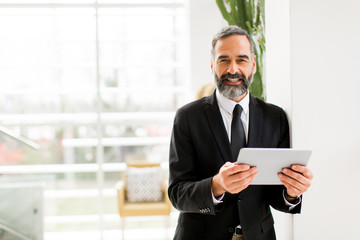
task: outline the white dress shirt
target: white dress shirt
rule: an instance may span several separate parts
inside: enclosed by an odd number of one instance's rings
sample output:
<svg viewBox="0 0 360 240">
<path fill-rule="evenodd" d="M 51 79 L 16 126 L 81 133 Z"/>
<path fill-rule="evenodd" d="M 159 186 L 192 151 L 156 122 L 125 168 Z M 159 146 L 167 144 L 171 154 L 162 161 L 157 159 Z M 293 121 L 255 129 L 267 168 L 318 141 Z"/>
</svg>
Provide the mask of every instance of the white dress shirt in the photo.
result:
<svg viewBox="0 0 360 240">
<path fill-rule="evenodd" d="M 229 142 L 231 142 L 231 126 L 233 114 L 233 110 L 234 110 L 236 104 L 239 104 L 242 108 L 243 110 L 240 117 L 243 125 L 246 139 L 246 143 L 248 139 L 249 114 L 249 103 L 250 99 L 248 94 L 238 103 L 230 99 L 225 97 L 218 92 L 220 91 L 216 91 L 216 96 L 219 107 L 227 133 L 228 133 Z"/>
</svg>

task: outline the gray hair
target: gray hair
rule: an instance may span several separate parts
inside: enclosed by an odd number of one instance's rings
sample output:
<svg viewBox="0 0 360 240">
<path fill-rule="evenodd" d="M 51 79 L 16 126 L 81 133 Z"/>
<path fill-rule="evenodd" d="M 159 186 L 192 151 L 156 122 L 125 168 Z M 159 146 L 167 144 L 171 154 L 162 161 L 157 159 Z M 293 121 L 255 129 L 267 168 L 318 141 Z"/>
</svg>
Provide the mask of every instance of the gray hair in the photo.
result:
<svg viewBox="0 0 360 240">
<path fill-rule="evenodd" d="M 217 34 L 216 33 L 212 40 L 212 44 L 211 55 L 214 60 L 215 53 L 214 51 L 216 43 L 220 39 L 226 38 L 226 37 L 234 35 L 239 35 L 246 36 L 250 43 L 250 48 L 252 56 L 254 55 L 254 44 L 252 40 L 250 34 L 249 36 L 248 32 L 241 28 L 237 26 L 236 26 L 233 25 L 222 28 Z"/>
</svg>

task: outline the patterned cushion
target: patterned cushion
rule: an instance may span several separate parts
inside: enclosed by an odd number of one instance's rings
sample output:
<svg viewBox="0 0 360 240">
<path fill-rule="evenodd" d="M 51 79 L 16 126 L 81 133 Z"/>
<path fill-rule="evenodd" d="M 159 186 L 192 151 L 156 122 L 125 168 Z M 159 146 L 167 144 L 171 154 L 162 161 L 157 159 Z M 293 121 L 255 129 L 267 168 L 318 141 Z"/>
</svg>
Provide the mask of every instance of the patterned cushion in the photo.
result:
<svg viewBox="0 0 360 240">
<path fill-rule="evenodd" d="M 127 167 L 127 181 L 126 185 L 127 193 L 127 200 L 130 202 L 147 202 L 162 201 L 162 191 L 161 187 L 162 183 L 162 169 L 159 167 L 143 167 L 145 168 Z"/>
</svg>

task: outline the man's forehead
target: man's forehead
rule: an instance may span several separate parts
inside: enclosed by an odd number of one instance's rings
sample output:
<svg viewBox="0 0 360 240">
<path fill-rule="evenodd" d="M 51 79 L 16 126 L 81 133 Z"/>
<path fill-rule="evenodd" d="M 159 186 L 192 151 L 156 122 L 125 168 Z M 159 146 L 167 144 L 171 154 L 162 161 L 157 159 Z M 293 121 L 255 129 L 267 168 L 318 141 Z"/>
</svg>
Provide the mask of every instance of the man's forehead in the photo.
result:
<svg viewBox="0 0 360 240">
<path fill-rule="evenodd" d="M 232 35 L 227 37 L 219 39 L 216 43 L 214 48 L 216 56 L 217 55 L 225 55 L 229 54 L 234 55 L 232 54 L 241 55 L 245 55 L 243 54 L 250 55 L 251 53 L 251 46 L 249 41 L 246 36 L 242 35 Z"/>
</svg>

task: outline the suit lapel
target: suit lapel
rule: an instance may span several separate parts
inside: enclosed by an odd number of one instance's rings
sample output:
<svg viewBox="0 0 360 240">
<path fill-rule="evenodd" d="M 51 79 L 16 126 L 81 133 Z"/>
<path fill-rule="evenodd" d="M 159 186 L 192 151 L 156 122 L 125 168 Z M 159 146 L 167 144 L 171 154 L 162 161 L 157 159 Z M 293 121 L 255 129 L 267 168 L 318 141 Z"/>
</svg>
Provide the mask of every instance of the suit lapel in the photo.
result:
<svg viewBox="0 0 360 240">
<path fill-rule="evenodd" d="M 221 154 L 223 158 L 224 163 L 227 161 L 231 161 L 232 157 L 231 148 L 229 140 L 223 121 L 219 108 L 216 98 L 215 92 L 207 99 L 207 103 L 205 107 L 205 111 L 206 115 L 210 128 L 219 148 Z"/>
<path fill-rule="evenodd" d="M 216 141 L 222 156 L 224 162 L 231 161 L 232 157 L 231 152 L 231 147 L 225 127 L 223 121 L 216 98 L 215 91 L 207 100 L 205 107 L 205 111 L 208 122 L 213 135 Z M 250 95 L 249 112 L 249 123 L 248 142 L 247 147 L 259 147 L 261 143 L 261 139 L 260 139 L 263 121 L 262 118 L 262 111 L 258 104 L 257 99 Z"/>
<path fill-rule="evenodd" d="M 250 95 L 249 112 L 249 123 L 248 142 L 247 147 L 259 147 L 260 142 L 261 144 L 261 139 L 260 139 L 263 121 L 262 120 L 262 111 L 260 107 L 258 105 L 257 99 Z"/>
</svg>

